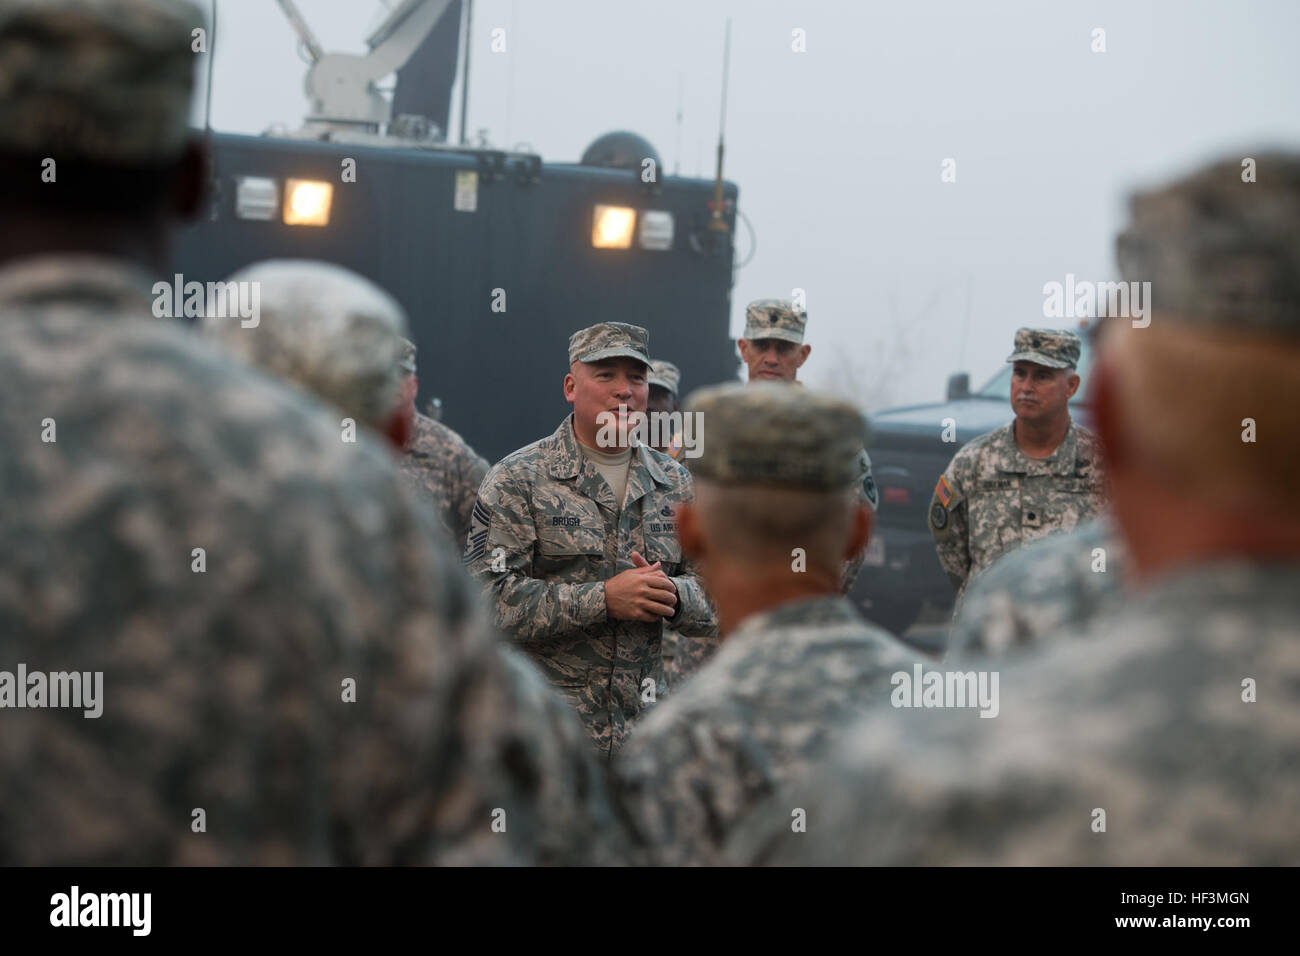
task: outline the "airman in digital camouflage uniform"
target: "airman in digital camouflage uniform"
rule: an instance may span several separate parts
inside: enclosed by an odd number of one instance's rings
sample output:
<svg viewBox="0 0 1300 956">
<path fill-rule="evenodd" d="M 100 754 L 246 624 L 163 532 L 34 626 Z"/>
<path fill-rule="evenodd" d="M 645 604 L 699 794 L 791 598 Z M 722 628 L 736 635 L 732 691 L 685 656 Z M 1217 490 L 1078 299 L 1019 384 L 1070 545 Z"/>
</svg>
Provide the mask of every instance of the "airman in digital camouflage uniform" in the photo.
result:
<svg viewBox="0 0 1300 956">
<path fill-rule="evenodd" d="M 487 472 L 473 512 L 465 559 L 475 577 L 484 585 L 496 624 L 514 638 L 579 711 L 603 758 L 614 753 L 630 725 L 657 696 L 655 673 L 661 666 L 661 644 L 664 625 L 682 629 L 714 627 L 712 609 L 676 538 L 675 508 L 691 498 L 691 480 L 684 466 L 633 439 L 627 414 L 646 410 L 649 334 L 642 328 L 621 323 L 603 323 L 575 332 L 569 343 L 570 372 L 564 379 L 565 398 L 575 406 L 553 435 L 512 453 Z"/>
<path fill-rule="evenodd" d="M 1091 624 L 1122 592 L 1126 566 L 1126 549 L 1109 516 L 1104 513 L 1067 532 L 1050 535 L 1002 556 L 969 584 L 953 623 L 949 642 L 950 658 L 970 654 L 995 656 L 1036 645 Z"/>
<path fill-rule="evenodd" d="M 1300 616 L 1300 518 L 1289 504 L 1300 485 L 1300 155 L 1250 151 L 1258 180 L 1244 181 L 1238 155 L 1135 197 L 1116 251 L 1123 280 L 1150 282 L 1149 327 L 1115 320 L 1105 332 L 1093 379 L 1098 431 L 1107 455 L 1115 520 L 1128 547 L 1130 572 L 1137 589 L 1081 640 L 1059 640 L 1002 668 L 1000 716 L 983 721 L 970 711 L 884 708 L 861 723 L 806 787 L 784 794 L 728 849 L 731 862 L 915 864 L 1141 865 L 1293 865 L 1300 856 L 1300 745 L 1296 732 L 1300 703 Z M 807 833 L 790 833 L 790 806 L 806 810 Z"/>
<path fill-rule="evenodd" d="M 1056 531 L 1069 530 L 1104 507 L 1104 473 L 1095 434 L 1071 420 L 1068 405 L 1081 379 L 1074 372 L 1081 350 L 1079 337 L 1070 331 L 1022 328 L 1016 332 L 1014 350 L 1006 361 L 1014 363 L 1010 398 L 1016 417 L 1012 422 L 968 443 L 955 456 L 937 484 L 929 511 L 929 523 L 940 561 L 961 597 L 969 580 L 1006 552 Z"/>
<path fill-rule="evenodd" d="M 419 384 L 416 374 L 416 346 L 405 339 L 398 365 L 402 372 L 402 397 L 404 413 L 411 425 L 400 470 L 408 485 L 426 495 L 454 539 L 462 543 L 468 535 L 470 519 L 479 486 L 490 465 L 458 433 L 441 422 L 421 414 L 414 406 Z"/>
<path fill-rule="evenodd" d="M 183 0 L 0 0 L 0 323 L 0 445 L 5 447 L 0 561 L 0 865 L 49 865 L 585 862 L 617 851 L 608 806 L 579 721 L 528 664 L 508 657 L 481 620 L 470 586 L 427 511 L 409 499 L 384 448 L 366 436 L 344 444 L 334 410 L 224 355 L 180 324 L 154 317 L 154 277 L 173 278 L 165 263 L 169 223 L 198 211 L 204 182 L 202 149 L 187 131 L 199 10 Z M 98 717 L 39 704 L 50 685 L 33 674 L 103 673 Z"/>
<path fill-rule="evenodd" d="M 885 632 L 863 620 L 839 589 L 841 562 L 868 536 L 872 514 L 859 500 L 861 485 L 856 461 L 866 432 L 862 415 L 848 403 L 813 391 L 770 384 L 734 384 L 696 392 L 687 407 L 703 419 L 703 455 L 689 461 L 696 483 L 696 502 L 681 506 L 678 521 L 684 554 L 696 560 L 717 608 L 725 641 L 716 655 L 636 727 L 614 765 L 618 792 L 653 862 L 669 864 L 715 863 L 727 834 L 765 797 L 802 775 L 829 739 L 874 698 L 888 695 L 891 672 L 910 666 L 915 656 Z"/>
</svg>

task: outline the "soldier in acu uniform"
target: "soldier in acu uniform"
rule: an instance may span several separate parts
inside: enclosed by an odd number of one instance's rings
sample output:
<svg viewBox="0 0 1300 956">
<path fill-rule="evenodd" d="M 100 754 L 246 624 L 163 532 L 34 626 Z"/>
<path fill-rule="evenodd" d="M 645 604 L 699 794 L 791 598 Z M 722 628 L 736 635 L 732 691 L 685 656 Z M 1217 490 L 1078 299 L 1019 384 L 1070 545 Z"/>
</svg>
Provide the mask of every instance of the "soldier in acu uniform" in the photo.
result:
<svg viewBox="0 0 1300 956">
<path fill-rule="evenodd" d="M 940 561 L 961 598 L 968 581 L 1005 552 L 1056 531 L 1067 530 L 1101 510 L 1104 503 L 1104 475 L 1096 436 L 1070 419 L 1068 403 L 1080 384 L 1074 370 L 1082 348 L 1078 336 L 1068 331 L 1022 328 L 1016 332 L 1014 349 L 1007 361 L 1014 364 L 1010 398 L 1016 417 L 1011 423 L 970 442 L 955 455 L 937 484 L 929 511 L 929 523 Z"/>
<path fill-rule="evenodd" d="M 675 508 L 691 498 L 691 480 L 685 468 L 649 446 L 630 443 L 628 412 L 644 412 L 647 399 L 648 333 L 638 326 L 604 322 L 573 334 L 569 344 L 570 373 L 564 379 L 565 398 L 575 407 L 554 434 L 509 455 L 489 471 L 480 489 L 467 541 L 466 562 L 485 587 L 496 623 L 527 651 L 576 707 L 603 757 L 610 757 L 643 707 L 657 699 L 656 672 L 660 667 L 663 627 L 712 628 L 713 612 L 690 564 L 682 556 L 675 529 Z"/>
<path fill-rule="evenodd" d="M 411 423 L 410 432 L 400 470 L 408 485 L 426 495 L 456 542 L 464 542 L 468 534 L 471 513 L 478 489 L 490 465 L 459 434 L 444 424 L 420 413 L 414 406 L 419 384 L 416 374 L 416 346 L 404 339 L 399 363 L 402 373 L 402 397 L 405 414 Z"/>
<path fill-rule="evenodd" d="M 0 515 L 0 708 L 0 865 L 54 865 L 584 862 L 616 851 L 610 808 L 579 722 L 527 663 L 503 656 L 431 514 L 404 494 L 389 452 L 372 438 L 342 443 L 334 409 L 230 358 L 180 324 L 154 316 L 153 277 L 166 276 L 170 224 L 201 206 L 204 155 L 187 131 L 199 10 L 183 0 L 0 0 L 0 403 L 3 503 Z M 32 705 L 40 685 L 16 686 L 13 664 L 29 673 L 102 673 L 101 714 Z"/>
<path fill-rule="evenodd" d="M 749 388 L 736 384 L 696 392 L 687 406 L 702 417 L 705 438 L 702 456 L 689 462 L 697 482 L 695 503 L 681 506 L 678 521 L 684 554 L 696 560 L 718 610 L 724 645 L 696 674 L 636 727 L 614 765 L 619 793 L 653 861 L 667 864 L 715 863 L 726 836 L 762 799 L 804 773 L 830 737 L 874 698 L 888 695 L 891 672 L 910 667 L 915 656 L 882 630 L 864 621 L 839 590 L 841 563 L 868 536 L 872 514 L 861 502 L 857 459 L 866 432 L 862 416 L 850 404 L 812 391 L 762 383 Z"/>
<path fill-rule="evenodd" d="M 749 382 L 784 382 L 797 383 L 797 374 L 811 352 L 811 345 L 804 343 L 807 314 L 796 309 L 790 299 L 764 299 L 751 302 L 747 307 L 744 337 L 737 342 L 747 369 Z M 879 494 L 874 480 L 871 461 L 864 448 L 857 457 L 856 464 L 861 502 L 874 512 L 879 507 Z M 852 588 L 865 560 L 865 544 L 864 550 L 847 560 L 842 572 L 841 589 L 846 595 Z"/>
<path fill-rule="evenodd" d="M 1146 865 L 1165 866 L 1294 865 L 1300 856 L 1300 744 L 1296 730 L 1300 704 L 1300 519 L 1291 503 L 1300 484 L 1300 155 L 1247 151 L 1256 161 L 1257 180 L 1244 181 L 1238 155 L 1134 198 L 1116 251 L 1123 280 L 1151 282 L 1149 326 L 1114 319 L 1104 334 L 1093 378 L 1098 431 L 1107 456 L 1115 516 L 1136 588 L 1082 640 L 1061 640 L 1002 668 L 1000 716 L 982 721 L 969 711 L 883 709 L 855 727 L 844 747 L 803 787 L 777 801 L 729 849 L 732 862 L 912 864 Z M 807 833 L 792 834 L 788 824 L 791 805 L 806 809 Z"/>
<path fill-rule="evenodd" d="M 811 346 L 803 342 L 807 319 L 806 313 L 795 309 L 792 299 L 762 299 L 747 305 L 745 335 L 737 342 L 751 383 L 798 383 L 797 374 L 811 352 Z M 717 637 L 696 636 L 679 642 L 668 683 L 670 687 L 684 680 L 718 649 Z M 855 458 L 860 501 L 873 512 L 878 508 L 879 498 L 868 454 L 864 447 Z M 847 594 L 852 589 L 865 559 L 865 543 L 862 549 L 845 560 L 841 575 L 841 592 Z"/>
</svg>

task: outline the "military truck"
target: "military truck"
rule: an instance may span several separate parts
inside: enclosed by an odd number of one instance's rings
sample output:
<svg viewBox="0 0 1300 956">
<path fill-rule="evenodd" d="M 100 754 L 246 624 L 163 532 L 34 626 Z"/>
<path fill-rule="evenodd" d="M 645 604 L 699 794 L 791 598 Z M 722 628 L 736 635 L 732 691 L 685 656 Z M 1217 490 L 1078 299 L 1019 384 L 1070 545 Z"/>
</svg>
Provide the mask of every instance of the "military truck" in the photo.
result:
<svg viewBox="0 0 1300 956">
<path fill-rule="evenodd" d="M 377 282 L 404 305 L 418 352 L 421 409 L 438 398 L 443 418 L 491 462 L 553 431 L 568 408 L 561 393 L 570 333 L 598 321 L 624 321 L 648 327 L 652 354 L 677 363 L 688 388 L 734 378 L 738 362 L 729 329 L 737 187 L 723 180 L 669 176 L 652 146 L 634 133 L 618 131 L 595 138 L 579 162 L 547 163 L 536 153 L 449 141 L 445 131 L 461 4 L 447 0 L 401 0 L 368 39 L 370 54 L 324 53 L 291 0 L 280 0 L 311 62 L 306 84 L 311 107 L 300 129 L 255 136 L 213 133 L 213 202 L 209 215 L 179 236 L 174 263 L 186 282 L 217 282 L 248 263 L 267 258 L 312 258 L 341 264 Z M 398 83 L 390 99 L 376 84 L 395 71 Z M 403 104 L 433 115 L 395 113 Z"/>
<path fill-rule="evenodd" d="M 947 401 L 888 409 L 870 416 L 868 446 L 880 500 L 875 533 L 868 547 L 864 565 L 851 596 L 867 617 L 900 635 L 915 622 L 925 604 L 950 612 L 955 602 L 955 590 L 938 560 L 926 517 L 935 485 L 954 455 L 971 440 L 1010 422 L 1014 416 L 1010 403 L 1012 366 L 1006 364 L 981 388 L 971 393 L 969 373 L 957 373 L 948 378 Z M 1092 352 L 1085 336 L 1077 371 L 1083 381 L 1071 403 L 1071 416 L 1086 425 L 1090 420 L 1085 394 Z"/>
</svg>

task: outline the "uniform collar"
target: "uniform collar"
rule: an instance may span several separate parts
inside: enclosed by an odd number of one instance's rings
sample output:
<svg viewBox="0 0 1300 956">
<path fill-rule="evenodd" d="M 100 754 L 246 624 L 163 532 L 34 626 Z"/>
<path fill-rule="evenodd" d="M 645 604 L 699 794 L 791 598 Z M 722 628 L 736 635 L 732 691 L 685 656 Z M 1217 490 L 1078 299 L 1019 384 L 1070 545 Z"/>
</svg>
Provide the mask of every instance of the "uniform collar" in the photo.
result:
<svg viewBox="0 0 1300 956">
<path fill-rule="evenodd" d="M 1014 470 L 1023 473 L 1062 475 L 1072 475 L 1074 471 L 1078 440 L 1077 424 L 1071 418 L 1065 436 L 1052 455 L 1044 459 L 1036 459 L 1025 455 L 1016 442 L 1014 429 L 1016 420 L 1000 429 L 994 441 L 1004 461 L 1013 462 L 1019 466 Z"/>
<path fill-rule="evenodd" d="M 152 284 L 148 275 L 138 267 L 124 260 L 86 254 L 32 256 L 14 261 L 0 268 L 0 309 L 7 311 L 59 303 L 91 301 L 114 306 L 102 312 L 152 316 Z"/>
<path fill-rule="evenodd" d="M 573 425 L 573 415 L 569 414 L 550 438 L 553 452 L 549 457 L 549 474 L 556 478 L 574 478 L 584 471 L 585 466 L 594 469 L 581 452 Z M 660 464 L 653 456 L 646 445 L 636 444 L 629 462 L 630 467 L 636 466 L 647 471 L 652 482 L 666 486 L 671 484 Z"/>
<path fill-rule="evenodd" d="M 413 417 L 412 427 L 404 449 L 407 453 L 418 453 L 422 445 L 427 443 L 437 430 L 434 420 L 416 410 Z"/>
<path fill-rule="evenodd" d="M 573 415 L 569 414 L 550 438 L 551 452 L 548 456 L 548 472 L 555 479 L 579 479 L 579 489 L 590 498 L 618 510 L 606 483 L 595 467 L 581 452 L 573 425 Z M 656 485 L 667 487 L 672 485 L 648 446 L 637 444 L 629 461 L 628 483 L 625 504 L 629 504 L 653 490 Z"/>
<path fill-rule="evenodd" d="M 1162 614 L 1212 607 L 1219 613 L 1230 614 L 1233 607 L 1260 610 L 1273 604 L 1292 607 L 1300 584 L 1300 561 L 1239 556 L 1209 559 L 1196 564 L 1168 569 L 1154 578 L 1131 596 L 1124 609 Z"/>
<path fill-rule="evenodd" d="M 864 624 L 861 617 L 847 598 L 837 594 L 828 594 L 809 598 L 797 599 L 751 615 L 742 620 L 728 640 L 733 640 L 746 634 L 764 632 L 796 626 L 801 627 L 826 627 Z"/>
</svg>

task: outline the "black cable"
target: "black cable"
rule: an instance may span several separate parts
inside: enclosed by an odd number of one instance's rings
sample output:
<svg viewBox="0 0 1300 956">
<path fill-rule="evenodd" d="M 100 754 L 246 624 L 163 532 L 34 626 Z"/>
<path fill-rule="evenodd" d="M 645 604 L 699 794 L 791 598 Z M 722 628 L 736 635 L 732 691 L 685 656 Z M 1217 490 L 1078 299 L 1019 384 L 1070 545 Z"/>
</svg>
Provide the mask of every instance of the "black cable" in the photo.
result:
<svg viewBox="0 0 1300 956">
<path fill-rule="evenodd" d="M 745 214 L 736 206 L 736 215 L 744 221 L 751 240 L 751 248 L 745 259 L 741 262 L 733 266 L 733 272 L 742 268 L 751 261 L 756 251 L 756 234 L 751 222 Z"/>
</svg>

